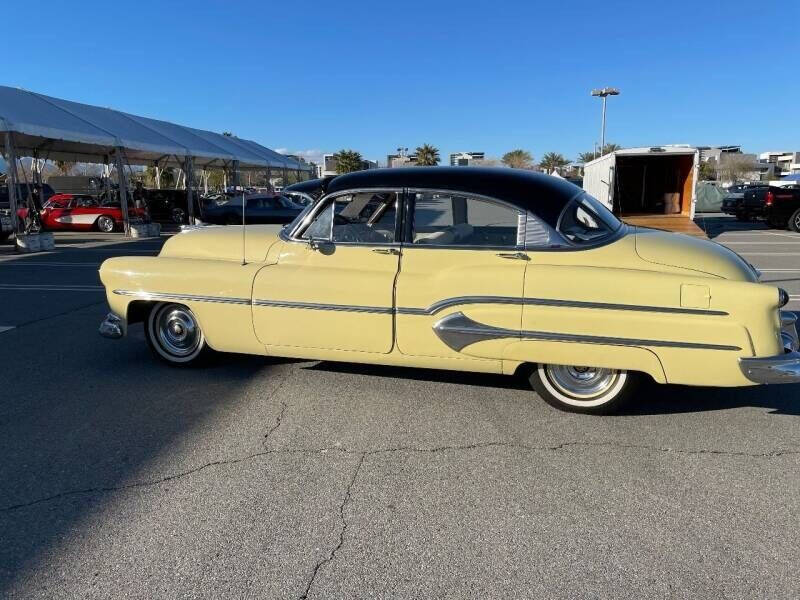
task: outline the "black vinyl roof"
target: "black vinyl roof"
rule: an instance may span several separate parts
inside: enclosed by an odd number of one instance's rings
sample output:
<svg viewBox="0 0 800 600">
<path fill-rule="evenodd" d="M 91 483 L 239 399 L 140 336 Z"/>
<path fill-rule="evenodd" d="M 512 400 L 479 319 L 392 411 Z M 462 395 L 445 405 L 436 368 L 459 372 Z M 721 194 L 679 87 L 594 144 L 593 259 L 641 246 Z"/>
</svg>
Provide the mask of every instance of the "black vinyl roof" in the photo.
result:
<svg viewBox="0 0 800 600">
<path fill-rule="evenodd" d="M 460 192 L 485 196 L 508 202 L 524 210 L 528 210 L 550 221 L 553 214 L 558 215 L 567 202 L 582 192 L 581 188 L 563 179 L 548 175 L 519 169 L 476 167 L 402 167 L 365 170 L 338 176 L 329 181 L 325 190 L 326 194 L 354 189 L 389 188 L 417 188 Z"/>
</svg>

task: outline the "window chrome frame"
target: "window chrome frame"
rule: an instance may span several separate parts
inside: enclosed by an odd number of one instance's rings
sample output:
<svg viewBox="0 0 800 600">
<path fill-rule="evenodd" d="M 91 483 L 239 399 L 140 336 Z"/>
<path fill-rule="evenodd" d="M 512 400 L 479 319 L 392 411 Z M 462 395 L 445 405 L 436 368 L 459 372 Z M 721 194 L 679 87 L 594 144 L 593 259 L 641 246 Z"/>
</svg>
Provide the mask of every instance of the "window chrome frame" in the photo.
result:
<svg viewBox="0 0 800 600">
<path fill-rule="evenodd" d="M 331 231 L 328 238 L 320 240 L 336 245 L 359 247 L 400 247 L 398 234 L 404 202 L 404 188 L 381 187 L 373 188 L 355 188 L 333 192 L 320 198 L 299 224 L 290 232 L 281 229 L 280 236 L 284 241 L 308 244 L 310 240 L 300 237 L 322 211 L 339 197 L 346 195 L 353 195 L 361 193 L 396 193 L 396 213 L 394 229 L 394 241 L 385 243 L 377 242 L 350 242 L 334 241 L 332 233 L 333 219 L 331 225 Z"/>
<path fill-rule="evenodd" d="M 432 249 L 445 249 L 452 250 L 456 249 L 471 250 L 506 251 L 510 250 L 525 251 L 525 224 L 527 216 L 527 211 L 512 203 L 496 198 L 474 193 L 450 189 L 422 188 L 410 187 L 405 189 L 407 197 L 406 208 L 406 218 L 408 222 L 408 227 L 402 242 L 403 248 Z M 416 200 L 413 196 L 418 193 L 449 194 L 485 201 L 512 210 L 517 213 L 517 221 L 516 244 L 512 246 L 464 245 L 452 244 L 447 245 L 431 244 L 413 244 L 414 225 L 416 214 Z"/>
</svg>

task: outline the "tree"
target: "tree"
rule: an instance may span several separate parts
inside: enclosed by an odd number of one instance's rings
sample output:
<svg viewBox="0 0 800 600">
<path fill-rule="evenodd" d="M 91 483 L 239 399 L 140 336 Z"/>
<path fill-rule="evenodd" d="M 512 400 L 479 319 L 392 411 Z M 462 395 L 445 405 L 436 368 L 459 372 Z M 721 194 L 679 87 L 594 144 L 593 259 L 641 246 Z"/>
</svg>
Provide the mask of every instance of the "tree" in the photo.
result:
<svg viewBox="0 0 800 600">
<path fill-rule="evenodd" d="M 579 154 L 577 160 L 582 163 L 587 163 L 593 160 L 598 157 L 597 153 L 593 151 L 589 152 L 583 152 Z"/>
<path fill-rule="evenodd" d="M 336 163 L 336 170 L 337 174 L 343 174 L 362 170 L 363 166 L 363 159 L 360 153 L 351 149 L 342 149 L 334 154 L 333 157 Z"/>
<path fill-rule="evenodd" d="M 502 162 L 509 167 L 521 169 L 530 169 L 532 165 L 533 159 L 532 155 L 527 151 L 520 149 L 515 149 L 503 155 Z"/>
<path fill-rule="evenodd" d="M 69 161 L 64 161 L 58 160 L 60 161 L 55 161 L 55 165 L 64 176 L 69 175 L 76 163 Z"/>
<path fill-rule="evenodd" d="M 440 162 L 439 149 L 428 144 L 424 144 L 421 146 L 417 147 L 415 151 L 417 158 L 417 165 L 422 166 L 435 166 Z"/>
<path fill-rule="evenodd" d="M 564 156 L 559 153 L 553 152 L 549 152 L 544 155 L 540 163 L 540 167 L 545 171 L 549 173 L 554 170 L 558 170 L 569 162 Z"/>
<path fill-rule="evenodd" d="M 601 155 L 605 155 L 614 152 L 614 151 L 622 149 L 623 148 L 619 145 L 614 143 L 608 143 L 603 147 Z"/>
<path fill-rule="evenodd" d="M 758 170 L 755 158 L 751 155 L 731 153 L 721 155 L 717 172 L 718 180 L 725 182 L 737 182 L 752 178 Z"/>
<path fill-rule="evenodd" d="M 716 180 L 716 172 L 715 161 L 706 161 L 700 163 L 699 168 L 699 176 L 700 180 L 707 181 L 712 181 Z"/>
</svg>

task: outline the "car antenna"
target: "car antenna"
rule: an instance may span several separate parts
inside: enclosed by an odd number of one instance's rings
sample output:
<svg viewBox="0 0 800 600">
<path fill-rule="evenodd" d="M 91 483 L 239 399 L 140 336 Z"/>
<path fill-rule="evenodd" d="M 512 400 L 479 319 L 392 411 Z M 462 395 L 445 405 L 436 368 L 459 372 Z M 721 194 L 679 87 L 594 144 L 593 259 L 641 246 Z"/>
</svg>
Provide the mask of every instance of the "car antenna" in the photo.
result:
<svg viewBox="0 0 800 600">
<path fill-rule="evenodd" d="M 246 265 L 246 224 L 245 213 L 246 207 L 244 190 L 242 190 L 242 253 L 242 266 Z"/>
</svg>

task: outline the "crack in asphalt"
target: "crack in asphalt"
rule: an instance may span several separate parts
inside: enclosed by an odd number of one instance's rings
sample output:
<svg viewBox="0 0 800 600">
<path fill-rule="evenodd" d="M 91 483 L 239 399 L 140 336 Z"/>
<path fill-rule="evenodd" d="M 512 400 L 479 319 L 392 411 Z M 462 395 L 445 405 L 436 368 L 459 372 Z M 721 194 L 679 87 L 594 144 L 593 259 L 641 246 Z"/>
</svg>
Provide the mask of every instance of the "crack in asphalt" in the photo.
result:
<svg viewBox="0 0 800 600">
<path fill-rule="evenodd" d="M 351 498 L 351 491 L 359 474 L 367 454 L 362 452 L 352 477 L 345 491 L 345 495 L 339 509 L 339 518 L 342 525 L 339 534 L 339 539 L 337 544 L 324 559 L 318 562 L 315 567 L 304 592 L 299 598 L 299 600 L 307 600 L 310 591 L 321 568 L 335 559 L 337 553 L 344 543 L 344 538 L 348 525 L 345 515 L 345 509 Z"/>
<path fill-rule="evenodd" d="M 706 449 L 683 449 L 611 442 L 567 442 L 550 445 L 538 446 L 498 441 L 458 445 L 450 445 L 427 448 L 404 446 L 366 450 L 350 449 L 338 446 L 317 448 L 277 449 L 267 449 L 241 457 L 211 461 L 196 467 L 157 479 L 143 481 L 117 486 L 86 488 L 67 491 L 41 498 L 0 508 L 0 513 L 7 512 L 74 495 L 104 493 L 153 486 L 161 484 L 199 472 L 211 467 L 233 465 L 268 455 L 291 454 L 323 454 L 330 452 L 368 456 L 400 452 L 428 453 L 432 454 L 450 451 L 466 451 L 497 447 L 517 449 L 528 451 L 559 451 L 574 447 L 602 447 L 622 449 L 632 449 L 663 453 L 671 453 L 689 455 L 709 455 L 768 459 L 800 454 L 800 450 L 788 449 L 762 453 L 754 453 Z M 277 429 L 278 422 L 270 431 L 269 435 Z M 286 412 L 283 408 L 280 417 Z"/>
</svg>

